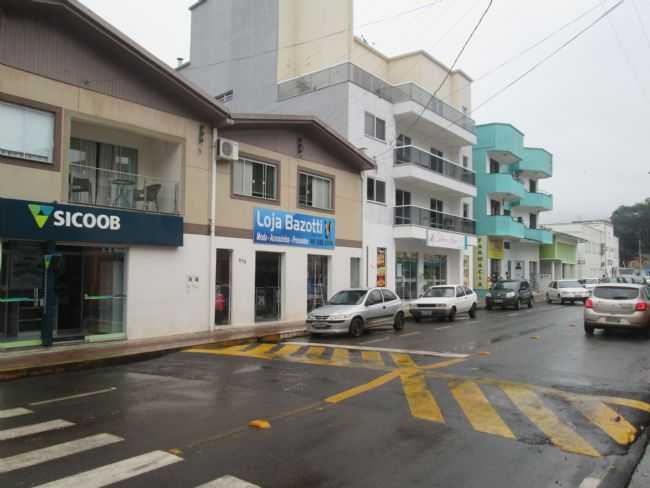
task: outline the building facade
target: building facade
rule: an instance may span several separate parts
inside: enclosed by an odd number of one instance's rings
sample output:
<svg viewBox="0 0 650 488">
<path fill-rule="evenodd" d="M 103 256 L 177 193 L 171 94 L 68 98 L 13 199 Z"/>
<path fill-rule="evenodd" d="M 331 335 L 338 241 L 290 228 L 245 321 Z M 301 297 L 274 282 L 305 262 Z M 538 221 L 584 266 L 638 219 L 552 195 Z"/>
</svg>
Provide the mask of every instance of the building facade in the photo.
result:
<svg viewBox="0 0 650 488">
<path fill-rule="evenodd" d="M 353 0 L 335 0 L 328 2 L 306 2 L 291 0 L 202 0 L 191 7 L 192 20 L 191 60 L 179 68 L 180 73 L 226 103 L 233 111 L 287 113 L 316 115 L 373 159 L 376 168 L 364 173 L 362 271 L 362 286 L 388 286 L 406 300 L 417 297 L 428 285 L 449 283 L 472 285 L 473 250 L 476 245 L 473 200 L 477 193 L 472 161 L 472 146 L 476 141 L 473 120 L 466 115 L 471 111 L 471 79 L 461 71 L 450 71 L 426 52 L 420 51 L 395 57 L 387 57 L 353 35 Z M 446 78 L 436 96 L 432 95 Z"/>
<path fill-rule="evenodd" d="M 554 231 L 553 236 L 552 243 L 542 245 L 540 250 L 541 272 L 539 279 L 539 289 L 542 290 L 546 289 L 551 281 L 566 279 L 578 279 L 577 269 L 578 255 L 578 247 L 581 243 L 585 243 L 583 239 L 570 234 Z"/>
<path fill-rule="evenodd" d="M 485 290 L 496 278 L 523 279 L 529 280 L 534 288 L 542 288 L 540 279 L 545 270 L 541 269 L 540 246 L 553 243 L 552 233 L 540 226 L 539 213 L 553 209 L 553 197 L 540 189 L 540 180 L 551 177 L 553 172 L 553 155 L 544 149 L 524 147 L 524 134 L 510 124 L 494 123 L 476 126 L 478 140 L 473 150 L 473 156 L 478 188 L 478 193 L 474 206 L 479 244 L 476 254 L 476 269 L 475 286 L 480 290 Z"/>
<path fill-rule="evenodd" d="M 619 240 L 614 234 L 613 225 L 607 220 L 594 220 L 592 221 L 577 221 L 565 223 L 549 224 L 548 227 L 556 231 L 579 237 L 585 241 L 578 244 L 577 251 L 576 273 L 579 278 L 592 278 L 611 277 L 617 275 L 620 261 L 619 252 Z"/>
</svg>

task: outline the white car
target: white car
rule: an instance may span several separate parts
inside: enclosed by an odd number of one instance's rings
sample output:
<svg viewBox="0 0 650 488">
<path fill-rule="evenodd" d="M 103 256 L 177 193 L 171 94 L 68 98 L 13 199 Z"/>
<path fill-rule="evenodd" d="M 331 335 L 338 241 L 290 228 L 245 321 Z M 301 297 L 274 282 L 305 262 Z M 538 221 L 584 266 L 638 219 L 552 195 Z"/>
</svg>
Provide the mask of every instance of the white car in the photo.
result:
<svg viewBox="0 0 650 488">
<path fill-rule="evenodd" d="M 446 318 L 450 321 L 454 321 L 458 313 L 468 313 L 471 318 L 476 317 L 477 303 L 477 296 L 474 291 L 463 286 L 453 285 L 441 285 L 431 287 L 419 298 L 411 303 L 410 308 L 410 312 L 415 321 L 419 322 L 424 318 Z"/>
<path fill-rule="evenodd" d="M 600 282 L 600 280 L 596 278 L 584 278 L 578 280 L 581 285 L 589 291 L 590 295 L 590 297 L 593 292 L 593 290 Z"/>
<path fill-rule="evenodd" d="M 558 280 L 550 283 L 546 295 L 546 299 L 548 304 L 558 301 L 562 304 L 569 302 L 574 303 L 578 301 L 584 303 L 590 296 L 590 291 L 586 288 L 577 280 Z"/>
</svg>

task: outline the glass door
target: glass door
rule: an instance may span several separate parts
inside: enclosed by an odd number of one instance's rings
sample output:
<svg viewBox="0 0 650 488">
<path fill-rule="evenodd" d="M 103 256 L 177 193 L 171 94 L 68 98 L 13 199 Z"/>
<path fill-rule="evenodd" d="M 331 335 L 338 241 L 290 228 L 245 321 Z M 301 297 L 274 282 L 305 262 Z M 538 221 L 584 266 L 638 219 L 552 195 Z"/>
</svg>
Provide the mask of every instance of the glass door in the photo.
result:
<svg viewBox="0 0 650 488">
<path fill-rule="evenodd" d="M 44 268 L 43 259 L 44 251 L 41 245 L 36 243 L 17 241 L 3 242 L 0 265 L 0 341 L 10 341 L 30 339 L 40 339 L 41 328 L 44 311 Z"/>
<path fill-rule="evenodd" d="M 215 325 L 225 325 L 230 324 L 231 274 L 232 250 L 222 249 L 217 249 L 216 254 L 216 280 L 215 303 Z"/>
<path fill-rule="evenodd" d="M 268 252 L 257 252 L 256 257 L 255 280 L 255 318 L 256 322 L 280 320 L 281 315 L 281 254 Z"/>
<path fill-rule="evenodd" d="M 417 267 L 418 257 L 417 253 L 398 252 L 396 255 L 396 291 L 398 296 L 403 299 L 416 299 L 418 295 Z"/>
<path fill-rule="evenodd" d="M 307 286 L 308 293 L 307 298 L 307 311 L 309 312 L 323 305 L 327 302 L 328 294 L 328 256 L 308 255 L 308 263 Z"/>
</svg>

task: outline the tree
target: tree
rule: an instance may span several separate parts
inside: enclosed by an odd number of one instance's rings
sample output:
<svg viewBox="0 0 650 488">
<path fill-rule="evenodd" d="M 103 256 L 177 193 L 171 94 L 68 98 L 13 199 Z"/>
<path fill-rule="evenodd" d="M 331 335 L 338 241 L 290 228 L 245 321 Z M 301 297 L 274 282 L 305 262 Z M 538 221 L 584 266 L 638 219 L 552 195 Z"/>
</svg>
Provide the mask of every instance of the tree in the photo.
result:
<svg viewBox="0 0 650 488">
<path fill-rule="evenodd" d="M 614 229 L 614 233 L 619 239 L 619 245 L 621 258 L 625 261 L 632 258 L 638 257 L 639 251 L 639 240 L 642 240 L 642 253 L 646 253 L 650 252 L 650 197 L 644 201 L 631 206 L 621 206 L 613 212 L 611 219 Z"/>
</svg>

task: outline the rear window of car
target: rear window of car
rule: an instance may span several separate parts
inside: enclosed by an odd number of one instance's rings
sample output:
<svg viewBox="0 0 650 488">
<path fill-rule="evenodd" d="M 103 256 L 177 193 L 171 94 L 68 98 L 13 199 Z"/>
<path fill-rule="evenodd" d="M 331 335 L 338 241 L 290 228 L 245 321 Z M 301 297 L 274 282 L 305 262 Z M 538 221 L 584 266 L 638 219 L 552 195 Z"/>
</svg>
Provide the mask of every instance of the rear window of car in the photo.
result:
<svg viewBox="0 0 650 488">
<path fill-rule="evenodd" d="M 594 289 L 593 295 L 595 298 L 615 300 L 625 300 L 636 299 L 639 295 L 639 289 L 637 288 L 620 287 L 604 286 L 599 286 Z"/>
<path fill-rule="evenodd" d="M 559 283 L 559 287 L 562 288 L 580 288 L 583 286 L 577 281 L 560 281 Z"/>
<path fill-rule="evenodd" d="M 434 287 L 436 288 L 431 288 L 424 293 L 423 297 L 440 298 L 448 298 L 455 297 L 455 291 L 453 287 Z"/>
</svg>

